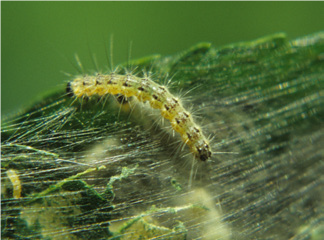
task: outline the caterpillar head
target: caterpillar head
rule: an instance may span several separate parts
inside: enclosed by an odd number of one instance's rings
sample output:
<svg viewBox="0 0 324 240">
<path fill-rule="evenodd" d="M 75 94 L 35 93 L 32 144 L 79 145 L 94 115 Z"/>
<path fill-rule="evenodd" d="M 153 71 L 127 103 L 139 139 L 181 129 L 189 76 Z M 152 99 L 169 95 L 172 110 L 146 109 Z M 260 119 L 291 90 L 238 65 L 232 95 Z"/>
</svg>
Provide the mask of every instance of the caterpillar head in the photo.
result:
<svg viewBox="0 0 324 240">
<path fill-rule="evenodd" d="M 71 83 L 69 81 L 66 87 L 66 90 L 67 96 L 71 97 L 75 96 L 74 95 L 73 91 L 71 87 Z"/>
<path fill-rule="evenodd" d="M 202 161 L 206 161 L 207 160 L 211 157 L 211 153 L 209 145 L 206 141 L 202 140 L 200 141 L 198 141 L 196 145 L 195 143 L 196 153 L 196 158 Z"/>
</svg>

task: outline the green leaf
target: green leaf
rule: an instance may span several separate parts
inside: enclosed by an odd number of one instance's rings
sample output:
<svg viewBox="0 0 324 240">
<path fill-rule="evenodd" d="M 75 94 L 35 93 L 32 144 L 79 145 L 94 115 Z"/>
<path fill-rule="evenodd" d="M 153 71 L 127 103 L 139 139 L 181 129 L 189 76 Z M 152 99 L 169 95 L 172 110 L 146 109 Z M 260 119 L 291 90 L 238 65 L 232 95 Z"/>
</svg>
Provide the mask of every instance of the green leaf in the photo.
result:
<svg viewBox="0 0 324 240">
<path fill-rule="evenodd" d="M 210 144 L 214 152 L 211 159 L 206 163 L 195 160 L 187 147 L 182 144 L 178 135 L 172 133 L 169 123 L 163 123 L 159 111 L 154 111 L 146 104 L 138 103 L 129 108 L 127 104 L 121 105 L 112 97 L 77 100 L 66 95 L 63 88 L 48 94 L 25 111 L 3 118 L 1 131 L 2 153 L 2 238 L 12 238 L 18 234 L 23 238 L 50 238 L 61 235 L 60 228 L 68 238 L 109 239 L 113 233 L 122 233 L 118 238 L 127 240 L 127 235 L 143 239 L 147 236 L 165 239 L 192 239 L 201 237 L 205 239 L 296 239 L 323 232 L 319 228 L 324 199 L 322 179 L 324 168 L 323 154 L 324 136 L 323 126 L 324 112 L 324 31 L 289 41 L 284 34 L 277 34 L 252 41 L 216 48 L 207 43 L 202 43 L 174 56 L 154 56 L 132 61 L 130 70 L 120 65 L 119 74 L 131 71 L 139 76 L 149 71 L 158 84 L 169 84 L 170 91 L 181 99 L 188 110 L 194 114 L 195 121 L 212 140 Z M 11 185 L 20 186 L 22 190 L 20 198 L 13 198 Z M 20 181 L 15 181 L 5 174 L 9 170 L 14 170 Z M 114 196 L 111 202 L 103 199 L 107 191 L 107 185 Z M 127 228 L 135 223 L 146 231 L 135 234 L 136 228 Z M 162 211 L 164 209 L 188 209 L 182 213 Z M 31 196 L 41 197 L 47 201 L 29 201 Z M 23 231 L 19 229 L 21 222 L 26 223 Z M 127 174 L 121 175 L 122 169 L 128 169 Z M 149 211 L 158 205 L 159 211 Z M 99 171 L 93 171 L 101 166 L 106 166 Z M 176 192 L 174 182 L 180 190 Z M 201 206 L 200 210 L 194 207 L 185 206 Z M 49 221 L 56 222 L 51 227 Z M 41 214 L 37 209 L 43 209 Z"/>
</svg>

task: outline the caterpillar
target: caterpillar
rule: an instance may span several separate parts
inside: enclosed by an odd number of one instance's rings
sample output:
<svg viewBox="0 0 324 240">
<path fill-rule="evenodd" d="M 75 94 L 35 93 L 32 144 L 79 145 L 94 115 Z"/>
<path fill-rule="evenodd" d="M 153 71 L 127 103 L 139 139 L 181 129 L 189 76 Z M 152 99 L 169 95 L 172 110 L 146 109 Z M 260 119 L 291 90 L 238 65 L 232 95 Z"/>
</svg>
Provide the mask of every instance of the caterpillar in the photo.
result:
<svg viewBox="0 0 324 240">
<path fill-rule="evenodd" d="M 6 171 L 6 173 L 13 186 L 13 196 L 16 200 L 17 199 L 21 197 L 21 190 L 22 192 L 21 183 L 19 177 L 17 173 L 14 169 L 10 169 Z"/>
<path fill-rule="evenodd" d="M 155 82 L 145 73 L 143 77 L 139 77 L 128 73 L 124 75 L 113 73 L 107 74 L 88 75 L 77 77 L 68 83 L 66 89 L 67 94 L 71 97 L 73 96 L 77 98 L 86 97 L 90 97 L 95 95 L 102 96 L 109 94 L 114 95 L 122 95 L 127 98 L 135 96 L 140 102 L 144 102 L 148 101 L 150 105 L 153 109 L 159 109 L 164 118 L 170 121 L 172 128 L 181 135 L 183 142 L 188 145 L 195 158 L 202 161 L 207 161 L 211 156 L 212 152 L 208 141 L 197 124 L 194 121 L 191 115 L 183 106 L 180 100 L 171 94 L 167 88 Z"/>
</svg>

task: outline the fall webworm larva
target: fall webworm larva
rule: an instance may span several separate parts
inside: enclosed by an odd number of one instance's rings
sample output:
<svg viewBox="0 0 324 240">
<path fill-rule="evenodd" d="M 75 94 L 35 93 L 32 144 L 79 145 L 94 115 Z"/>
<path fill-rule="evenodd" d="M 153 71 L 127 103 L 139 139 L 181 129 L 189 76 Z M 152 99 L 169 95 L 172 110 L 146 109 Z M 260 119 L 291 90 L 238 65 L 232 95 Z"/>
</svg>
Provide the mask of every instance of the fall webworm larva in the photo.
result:
<svg viewBox="0 0 324 240">
<path fill-rule="evenodd" d="M 191 115 L 183 106 L 179 99 L 172 95 L 166 87 L 162 86 L 155 82 L 146 74 L 142 78 L 128 73 L 124 75 L 113 73 L 107 74 L 101 74 L 80 76 L 68 83 L 66 91 L 70 96 L 74 96 L 78 98 L 84 97 L 90 97 L 94 95 L 101 96 L 109 94 L 115 95 L 119 94 L 125 96 L 126 98 L 135 96 L 140 102 L 144 102 L 148 101 L 152 108 L 160 110 L 162 116 L 170 121 L 172 128 L 181 135 L 183 142 L 188 145 L 195 158 L 204 161 L 208 160 L 211 156 L 212 152 L 207 139 L 193 119 Z"/>
<path fill-rule="evenodd" d="M 21 190 L 22 192 L 21 183 L 19 177 L 17 173 L 14 169 L 10 169 L 6 171 L 6 173 L 8 177 L 12 184 L 13 188 L 13 198 L 17 199 L 21 197 Z"/>
</svg>

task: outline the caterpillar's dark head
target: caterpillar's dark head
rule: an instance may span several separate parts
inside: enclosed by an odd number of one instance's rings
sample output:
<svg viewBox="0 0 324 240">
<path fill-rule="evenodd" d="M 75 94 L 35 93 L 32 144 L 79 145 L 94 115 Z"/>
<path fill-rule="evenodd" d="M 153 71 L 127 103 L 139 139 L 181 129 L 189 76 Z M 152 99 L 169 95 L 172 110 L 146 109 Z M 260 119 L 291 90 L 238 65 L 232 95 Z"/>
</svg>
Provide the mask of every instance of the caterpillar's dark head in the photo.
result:
<svg viewBox="0 0 324 240">
<path fill-rule="evenodd" d="M 71 88 L 71 84 L 69 81 L 66 87 L 66 90 L 67 96 L 72 97 L 74 96 L 74 94 Z"/>
<path fill-rule="evenodd" d="M 204 141 L 202 143 L 198 144 L 198 146 L 196 147 L 198 155 L 196 156 L 199 160 L 204 161 L 208 160 L 211 156 L 212 153 L 211 153 L 209 145 Z"/>
</svg>

